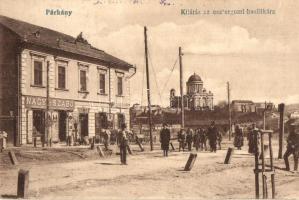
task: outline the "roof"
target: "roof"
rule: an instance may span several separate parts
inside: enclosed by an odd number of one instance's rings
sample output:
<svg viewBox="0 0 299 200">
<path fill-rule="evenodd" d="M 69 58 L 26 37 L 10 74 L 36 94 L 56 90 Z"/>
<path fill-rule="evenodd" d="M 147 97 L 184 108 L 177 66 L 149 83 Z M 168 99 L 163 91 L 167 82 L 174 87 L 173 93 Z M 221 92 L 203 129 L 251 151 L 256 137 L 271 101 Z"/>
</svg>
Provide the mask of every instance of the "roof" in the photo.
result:
<svg viewBox="0 0 299 200">
<path fill-rule="evenodd" d="M 82 55 L 115 65 L 118 67 L 121 67 L 125 69 L 133 68 L 133 65 L 130 64 L 103 51 L 92 46 L 82 37 L 82 33 L 76 38 L 57 31 L 52 30 L 47 28 L 35 25 L 25 22 L 0 15 L 0 24 L 7 28 L 16 34 L 23 42 L 40 46 L 45 47 L 51 48 L 68 52 L 79 55 Z"/>
<path fill-rule="evenodd" d="M 198 82 L 198 81 L 202 82 L 202 80 L 200 76 L 195 73 L 189 77 L 188 82 L 188 83 L 193 82 Z"/>
</svg>

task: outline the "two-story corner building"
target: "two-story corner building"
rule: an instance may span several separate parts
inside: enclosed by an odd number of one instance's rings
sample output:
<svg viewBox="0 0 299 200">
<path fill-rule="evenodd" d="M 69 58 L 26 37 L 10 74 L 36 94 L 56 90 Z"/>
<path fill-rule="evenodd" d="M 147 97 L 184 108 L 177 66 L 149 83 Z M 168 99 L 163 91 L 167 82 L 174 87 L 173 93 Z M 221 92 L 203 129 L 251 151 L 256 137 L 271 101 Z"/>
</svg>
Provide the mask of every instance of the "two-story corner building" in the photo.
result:
<svg viewBox="0 0 299 200">
<path fill-rule="evenodd" d="M 118 129 L 121 123 L 126 122 L 129 126 L 130 78 L 136 73 L 136 68 L 132 65 L 92 46 L 79 34 L 77 38 L 52 30 L 6 17 L 0 15 L 0 70 L 1 74 L 0 85 L 0 116 L 8 115 L 13 111 L 17 117 L 17 128 L 16 134 L 8 130 L 8 143 L 14 143 L 16 139 L 18 144 L 32 143 L 32 132 L 44 134 L 53 141 L 65 141 L 68 136 L 76 132 L 79 137 L 92 136 L 99 132 L 101 128 L 111 128 Z M 0 129 L 5 129 L 5 123 L 0 121 Z"/>
</svg>

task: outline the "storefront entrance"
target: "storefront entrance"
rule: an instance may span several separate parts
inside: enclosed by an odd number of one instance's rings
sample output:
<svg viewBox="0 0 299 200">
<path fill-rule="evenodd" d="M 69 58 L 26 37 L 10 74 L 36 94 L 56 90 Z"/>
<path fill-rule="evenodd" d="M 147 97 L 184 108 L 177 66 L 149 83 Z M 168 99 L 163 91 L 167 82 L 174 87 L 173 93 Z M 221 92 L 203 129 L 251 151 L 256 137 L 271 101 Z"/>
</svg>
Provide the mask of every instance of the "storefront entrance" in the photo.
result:
<svg viewBox="0 0 299 200">
<path fill-rule="evenodd" d="M 81 136 L 82 138 L 89 135 L 88 130 L 88 114 L 86 113 L 81 113 L 79 114 L 80 124 L 80 130 Z"/>
<path fill-rule="evenodd" d="M 39 134 L 44 135 L 45 133 L 45 112 L 42 110 L 33 110 L 33 128 L 35 128 L 36 132 L 36 134 Z"/>
<path fill-rule="evenodd" d="M 59 141 L 61 142 L 66 141 L 66 126 L 67 116 L 67 112 L 65 111 L 59 111 L 58 114 L 59 112 L 58 116 L 59 114 Z"/>
<path fill-rule="evenodd" d="M 117 114 L 118 127 L 120 128 L 123 126 L 121 125 L 125 123 L 125 118 L 124 114 L 120 113 Z"/>
</svg>

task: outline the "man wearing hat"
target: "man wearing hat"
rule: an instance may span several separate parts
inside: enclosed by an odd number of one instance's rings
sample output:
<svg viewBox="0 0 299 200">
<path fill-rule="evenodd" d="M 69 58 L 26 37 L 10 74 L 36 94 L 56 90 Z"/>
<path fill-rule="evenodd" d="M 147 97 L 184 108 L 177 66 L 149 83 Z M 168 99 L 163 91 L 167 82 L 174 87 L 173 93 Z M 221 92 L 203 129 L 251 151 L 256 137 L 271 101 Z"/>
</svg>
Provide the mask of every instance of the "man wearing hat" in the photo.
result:
<svg viewBox="0 0 299 200">
<path fill-rule="evenodd" d="M 126 158 L 127 148 L 128 142 L 126 134 L 126 125 L 125 123 L 121 125 L 121 129 L 118 134 L 118 142 L 120 150 L 120 156 L 121 164 L 126 165 L 127 165 Z"/>
<path fill-rule="evenodd" d="M 169 156 L 168 155 L 170 140 L 170 131 L 167 127 L 167 124 L 165 123 L 163 123 L 163 127 L 160 132 L 160 138 L 161 148 L 163 151 L 164 158 L 165 157 Z"/>
<path fill-rule="evenodd" d="M 215 123 L 216 122 L 212 121 L 210 127 L 208 129 L 208 135 L 210 146 L 210 150 L 211 152 L 215 152 L 216 154 L 217 146 L 217 137 L 218 131 L 215 125 Z"/>
<path fill-rule="evenodd" d="M 180 152 L 182 148 L 183 152 L 185 148 L 185 144 L 186 136 L 184 128 L 181 128 L 181 129 L 178 133 L 179 150 Z"/>
<path fill-rule="evenodd" d="M 298 166 L 299 148 L 299 121 L 297 118 L 297 120 L 290 124 L 290 132 L 287 139 L 287 147 L 286 151 L 284 155 L 285 164 L 286 166 L 286 170 L 288 170 L 289 172 L 290 168 L 288 158 L 292 153 L 294 157 L 294 169 L 295 171 L 298 170 Z"/>
</svg>

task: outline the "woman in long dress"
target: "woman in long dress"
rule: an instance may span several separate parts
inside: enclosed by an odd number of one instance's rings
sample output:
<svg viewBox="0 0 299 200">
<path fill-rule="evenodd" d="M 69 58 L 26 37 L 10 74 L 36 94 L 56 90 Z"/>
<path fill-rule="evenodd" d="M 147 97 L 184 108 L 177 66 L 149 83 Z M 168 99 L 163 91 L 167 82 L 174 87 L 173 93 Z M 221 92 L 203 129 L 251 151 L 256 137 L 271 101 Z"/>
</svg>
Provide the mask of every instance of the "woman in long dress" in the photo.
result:
<svg viewBox="0 0 299 200">
<path fill-rule="evenodd" d="M 244 141 L 243 132 L 241 128 L 240 129 L 239 125 L 236 125 L 235 132 L 234 142 L 234 146 L 237 147 L 238 150 L 241 150 L 241 148 L 243 145 Z"/>
</svg>

